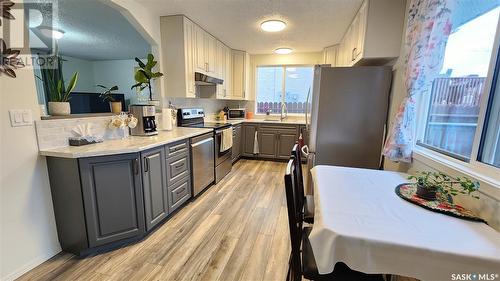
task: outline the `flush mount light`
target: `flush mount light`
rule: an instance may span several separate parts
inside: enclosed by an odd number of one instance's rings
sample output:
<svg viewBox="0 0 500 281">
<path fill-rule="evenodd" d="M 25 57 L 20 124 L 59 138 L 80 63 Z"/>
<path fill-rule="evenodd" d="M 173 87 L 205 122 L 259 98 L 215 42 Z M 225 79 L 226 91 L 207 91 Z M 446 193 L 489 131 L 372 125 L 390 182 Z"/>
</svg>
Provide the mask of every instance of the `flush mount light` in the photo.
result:
<svg viewBox="0 0 500 281">
<path fill-rule="evenodd" d="M 262 22 L 261 25 L 260 24 L 262 30 L 268 32 L 277 32 L 281 31 L 286 28 L 286 24 L 284 21 L 278 20 L 269 20 Z"/>
<path fill-rule="evenodd" d="M 274 50 L 274 53 L 277 54 L 281 54 L 283 55 L 292 53 L 293 50 L 290 48 L 278 48 Z"/>
<path fill-rule="evenodd" d="M 50 27 L 42 27 L 38 29 L 40 30 L 40 31 L 44 36 L 53 38 L 59 40 L 57 39 L 61 39 L 64 35 L 65 32 L 61 30 L 52 28 Z"/>
</svg>

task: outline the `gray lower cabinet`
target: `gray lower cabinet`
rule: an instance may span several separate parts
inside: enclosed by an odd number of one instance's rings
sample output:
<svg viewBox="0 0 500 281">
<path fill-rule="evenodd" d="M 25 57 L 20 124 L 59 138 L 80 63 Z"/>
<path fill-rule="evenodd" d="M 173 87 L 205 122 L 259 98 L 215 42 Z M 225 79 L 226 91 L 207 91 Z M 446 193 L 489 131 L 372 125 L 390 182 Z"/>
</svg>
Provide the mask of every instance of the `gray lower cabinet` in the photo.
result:
<svg viewBox="0 0 500 281">
<path fill-rule="evenodd" d="M 235 125 L 233 128 L 233 137 L 232 156 L 232 161 L 233 163 L 237 161 L 241 156 L 242 144 L 242 126 L 241 124 L 239 125 Z"/>
<path fill-rule="evenodd" d="M 242 156 L 251 157 L 255 156 L 254 155 L 254 148 L 255 132 L 258 131 L 258 125 L 256 124 L 243 124 L 242 127 L 242 146 L 241 144 L 242 152 Z"/>
<path fill-rule="evenodd" d="M 168 216 L 169 212 L 169 205 L 167 183 L 165 153 L 164 147 L 158 147 L 141 153 L 142 165 L 142 173 L 144 197 L 144 201 L 146 224 L 146 230 L 150 230 Z"/>
<path fill-rule="evenodd" d="M 258 156 L 261 158 L 268 158 L 273 159 L 276 157 L 277 149 L 277 141 L 278 135 L 276 131 L 268 130 L 259 130 L 258 135 L 259 148 L 259 152 Z"/>
<path fill-rule="evenodd" d="M 280 131 L 279 130 L 278 135 L 276 158 L 286 160 L 290 158 L 291 152 L 294 146 L 298 139 L 298 136 L 296 131 Z"/>
<path fill-rule="evenodd" d="M 138 153 L 71 159 L 67 158 L 47 157 L 48 171 L 59 240 L 63 250 L 78 255 L 87 255 L 106 249 L 117 247 L 143 238 L 147 232 L 159 224 L 177 209 L 190 199 L 192 194 L 189 140 L 185 139 L 171 145 L 161 146 Z"/>
<path fill-rule="evenodd" d="M 264 124 L 243 124 L 242 145 L 242 155 L 248 157 L 277 160 L 284 160 L 289 159 L 293 147 L 298 139 L 300 130 L 298 125 L 266 123 Z M 255 136 L 255 132 L 257 132 L 259 148 L 259 153 L 256 155 L 253 154 L 253 149 Z"/>
<path fill-rule="evenodd" d="M 89 247 L 95 247 L 128 238 L 138 237 L 145 233 L 143 196 L 138 154 L 132 154 L 85 158 L 79 159 L 82 192 Z"/>
<path fill-rule="evenodd" d="M 170 151 L 167 156 L 166 160 L 167 182 L 169 196 L 169 209 L 170 213 L 176 210 L 192 197 L 191 165 L 190 160 L 189 142 L 187 140 L 179 142 L 166 146 L 166 150 Z"/>
</svg>

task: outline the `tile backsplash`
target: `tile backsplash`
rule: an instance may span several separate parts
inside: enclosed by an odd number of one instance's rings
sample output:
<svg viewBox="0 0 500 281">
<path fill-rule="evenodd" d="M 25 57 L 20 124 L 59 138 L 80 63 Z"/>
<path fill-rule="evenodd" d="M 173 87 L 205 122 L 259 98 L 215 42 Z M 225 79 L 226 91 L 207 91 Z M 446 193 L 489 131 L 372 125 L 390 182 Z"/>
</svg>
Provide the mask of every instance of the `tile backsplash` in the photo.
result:
<svg viewBox="0 0 500 281">
<path fill-rule="evenodd" d="M 225 107 L 227 106 L 230 108 L 246 108 L 248 101 L 224 100 L 210 99 L 198 98 L 194 99 L 182 98 L 166 98 L 165 106 L 170 101 L 175 107 L 180 108 L 199 107 L 204 109 L 207 116 L 210 115 L 216 114 Z"/>
<path fill-rule="evenodd" d="M 119 129 L 110 129 L 108 126 L 112 116 L 103 116 L 101 117 L 71 118 L 67 119 L 41 120 L 35 121 L 38 145 L 40 150 L 68 146 L 68 138 L 76 135 L 71 130 L 78 125 L 91 124 L 93 135 L 106 139 L 118 139 L 128 135 L 128 130 L 123 131 Z"/>
</svg>

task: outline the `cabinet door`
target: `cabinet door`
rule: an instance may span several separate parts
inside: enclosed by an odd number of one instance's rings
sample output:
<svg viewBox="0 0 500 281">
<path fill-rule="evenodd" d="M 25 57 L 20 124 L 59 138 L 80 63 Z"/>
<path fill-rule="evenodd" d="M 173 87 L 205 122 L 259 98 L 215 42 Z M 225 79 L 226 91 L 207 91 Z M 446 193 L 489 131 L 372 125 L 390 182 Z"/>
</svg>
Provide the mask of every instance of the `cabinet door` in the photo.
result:
<svg viewBox="0 0 500 281">
<path fill-rule="evenodd" d="M 364 1 L 357 15 L 358 20 L 357 25 L 358 23 L 357 32 L 357 41 L 356 39 L 357 44 L 356 48 L 357 50 L 355 54 L 355 60 L 356 60 L 360 59 L 364 51 L 364 43 L 366 32 L 366 27 L 368 11 L 368 2 Z"/>
<path fill-rule="evenodd" d="M 291 152 L 298 138 L 295 132 L 284 132 L 278 134 L 278 141 L 277 158 L 280 159 L 289 159 L 291 154 Z"/>
<path fill-rule="evenodd" d="M 224 95 L 227 99 L 232 97 L 232 51 L 229 47 L 225 47 L 225 53 L 224 51 L 225 59 L 225 67 L 224 88 Z"/>
<path fill-rule="evenodd" d="M 207 64 L 207 72 L 212 76 L 217 76 L 216 69 L 217 44 L 217 40 L 214 37 L 207 33 L 205 33 L 206 39 L 207 48 L 206 51 L 206 56 L 205 60 Z"/>
<path fill-rule="evenodd" d="M 260 130 L 258 136 L 259 134 L 258 142 L 259 140 L 259 157 L 264 158 L 275 158 L 277 154 L 277 140 L 278 134 L 274 131 L 262 131 Z"/>
<path fill-rule="evenodd" d="M 184 17 L 184 31 L 185 53 L 186 59 L 185 57 L 186 63 L 186 88 L 187 90 L 186 97 L 195 97 L 195 83 L 194 78 L 195 60 L 196 48 L 194 32 L 194 24 L 190 21 Z"/>
<path fill-rule="evenodd" d="M 245 75 L 245 53 L 241 51 L 233 51 L 232 59 L 233 65 L 233 76 L 232 82 L 233 86 L 232 97 L 236 98 L 237 99 L 241 99 L 243 98 L 243 94 L 245 83 L 244 77 Z"/>
<path fill-rule="evenodd" d="M 241 154 L 241 137 L 242 129 L 241 125 L 240 125 L 233 127 L 233 139 L 232 154 L 232 158 L 233 162 L 240 158 Z"/>
<path fill-rule="evenodd" d="M 257 130 L 257 126 L 255 125 L 243 125 L 242 128 L 242 155 L 251 157 L 255 155 L 254 154 L 255 133 Z"/>
<path fill-rule="evenodd" d="M 139 237 L 145 233 L 144 212 L 143 197 L 140 171 L 139 154 L 133 154 L 85 158 L 79 159 L 82 188 L 89 246 L 93 247 L 128 238 Z"/>
<path fill-rule="evenodd" d="M 144 199 L 146 223 L 146 228 L 148 231 L 151 229 L 165 218 L 166 218 L 169 212 L 168 207 L 168 195 L 166 178 L 165 155 L 164 147 L 160 147 L 145 152 L 141 154 L 142 162 Z"/>
<path fill-rule="evenodd" d="M 197 72 L 206 73 L 207 69 L 205 54 L 206 52 L 206 41 L 205 43 L 206 34 L 204 30 L 197 26 L 194 27 L 195 47 L 195 68 Z"/>
</svg>

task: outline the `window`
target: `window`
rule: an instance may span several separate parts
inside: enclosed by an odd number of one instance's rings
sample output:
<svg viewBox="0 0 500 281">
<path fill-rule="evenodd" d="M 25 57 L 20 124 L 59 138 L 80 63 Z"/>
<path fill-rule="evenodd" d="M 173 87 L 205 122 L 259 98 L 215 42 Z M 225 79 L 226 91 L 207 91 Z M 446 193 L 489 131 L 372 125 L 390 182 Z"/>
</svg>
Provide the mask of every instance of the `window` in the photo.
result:
<svg viewBox="0 0 500 281">
<path fill-rule="evenodd" d="M 492 85 L 492 90 L 485 120 L 484 132 L 480 150 L 479 161 L 500 168 L 500 87 L 499 76 L 500 66 L 499 59 L 497 56 L 497 61 L 495 75 Z"/>
<path fill-rule="evenodd" d="M 494 1 L 459 1 L 453 19 L 453 29 L 447 43 L 441 71 L 438 77 L 432 81 L 432 85 L 423 100 L 421 111 L 426 118 L 421 119 L 424 124 L 421 128 L 417 143 L 423 146 L 464 161 L 470 161 L 473 154 L 474 142 L 475 142 L 480 114 L 482 95 L 487 94 L 486 83 L 497 27 L 500 8 L 498 3 Z M 494 121 L 496 125 L 498 134 L 498 121 Z"/>
<path fill-rule="evenodd" d="M 284 103 L 288 112 L 292 114 L 301 114 L 305 113 L 307 96 L 312 87 L 313 75 L 313 66 L 259 66 L 257 69 L 257 85 L 256 112 L 259 114 L 264 114 L 268 112 L 272 114 L 280 114 L 282 104 Z"/>
</svg>

